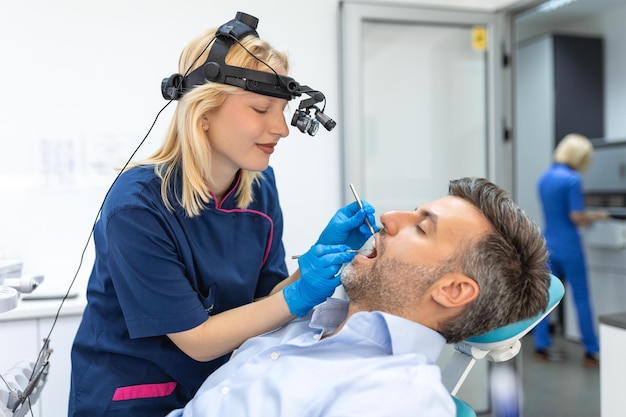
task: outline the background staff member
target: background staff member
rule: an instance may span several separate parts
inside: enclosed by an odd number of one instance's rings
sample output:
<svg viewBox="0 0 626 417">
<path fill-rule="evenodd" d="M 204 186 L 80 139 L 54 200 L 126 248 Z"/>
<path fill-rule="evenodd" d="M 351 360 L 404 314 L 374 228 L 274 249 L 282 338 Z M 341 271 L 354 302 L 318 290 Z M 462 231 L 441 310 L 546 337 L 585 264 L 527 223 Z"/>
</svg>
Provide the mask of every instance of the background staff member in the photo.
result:
<svg viewBox="0 0 626 417">
<path fill-rule="evenodd" d="M 585 171 L 590 165 L 594 147 L 586 137 L 578 134 L 568 134 L 560 141 L 553 154 L 554 163 L 543 173 L 538 182 L 538 190 L 544 218 L 544 233 L 550 253 L 549 263 L 553 273 L 568 282 L 572 292 L 585 351 L 582 364 L 588 367 L 599 367 L 599 345 L 593 322 L 594 318 L 589 295 L 586 261 L 578 228 L 587 225 L 596 220 L 609 218 L 608 213 L 600 211 L 594 212 L 585 211 L 581 172 Z M 549 333 L 549 321 L 547 317 L 533 329 L 535 345 L 535 360 L 540 361 L 557 361 L 563 359 L 563 352 L 552 347 L 552 340 Z"/>
<path fill-rule="evenodd" d="M 284 115 L 287 99 L 248 91 L 235 86 L 207 81 L 201 76 L 202 84 L 184 89 L 163 145 L 150 157 L 124 172 L 109 192 L 94 232 L 96 258 L 87 288 L 88 303 L 72 348 L 72 371 L 69 416 L 160 416 L 187 403 L 207 376 L 227 360 L 228 355 L 247 338 L 274 329 L 298 315 L 302 315 L 332 294 L 340 279 L 332 276 L 355 255 L 344 250 L 360 247 L 370 235 L 365 220 L 368 215 L 374 223 L 373 208 L 366 203 L 362 211 L 355 202 L 338 211 L 296 273 L 288 278 L 282 241 L 283 221 L 274 176 L 268 161 L 280 139 L 289 134 Z M 271 73 L 272 80 L 288 72 L 287 57 L 251 32 L 224 52 L 227 65 Z M 201 66 L 214 46 L 221 45 L 214 28 L 193 39 L 182 52 L 179 67 L 182 75 Z M 237 19 L 228 24 L 242 25 Z"/>
</svg>

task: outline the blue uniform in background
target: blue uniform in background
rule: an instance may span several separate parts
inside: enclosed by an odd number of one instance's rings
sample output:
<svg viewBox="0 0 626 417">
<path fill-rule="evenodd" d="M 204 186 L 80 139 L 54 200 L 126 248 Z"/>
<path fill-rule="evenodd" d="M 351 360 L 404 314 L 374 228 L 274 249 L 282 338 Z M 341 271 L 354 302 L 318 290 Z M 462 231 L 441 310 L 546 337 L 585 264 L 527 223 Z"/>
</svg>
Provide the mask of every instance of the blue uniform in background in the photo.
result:
<svg viewBox="0 0 626 417">
<path fill-rule="evenodd" d="M 197 362 L 178 349 L 165 334 L 195 328 L 210 316 L 251 302 L 256 298 L 268 295 L 272 288 L 288 275 L 282 241 L 283 220 L 272 168 L 268 168 L 254 191 L 254 202 L 246 209 L 237 209 L 234 193 L 240 176 L 218 206 L 214 199 L 197 217 L 189 218 L 173 197 L 174 212 L 168 211 L 161 198 L 161 180 L 155 175 L 153 166 L 134 168 L 122 174 L 109 193 L 94 232 L 96 258 L 87 289 L 88 302 L 72 348 L 72 384 L 68 412 L 74 416 L 158 416 L 181 407 L 191 399 L 206 377 L 227 360 L 228 355 L 209 362 Z"/>
<path fill-rule="evenodd" d="M 540 177 L 538 184 L 538 191 L 542 206 L 544 219 L 544 234 L 550 254 L 549 262 L 553 274 L 567 282 L 570 287 L 577 313 L 580 330 L 584 347 L 588 353 L 599 353 L 599 347 L 594 325 L 594 318 L 589 294 L 586 263 L 580 235 L 577 227 L 571 220 L 569 216 L 570 212 L 579 212 L 585 210 L 582 187 L 582 180 L 580 174 L 566 165 L 555 163 Z M 546 317 L 534 330 L 535 346 L 536 350 L 543 350 L 548 348 L 552 345 L 549 333 L 549 321 Z"/>
</svg>

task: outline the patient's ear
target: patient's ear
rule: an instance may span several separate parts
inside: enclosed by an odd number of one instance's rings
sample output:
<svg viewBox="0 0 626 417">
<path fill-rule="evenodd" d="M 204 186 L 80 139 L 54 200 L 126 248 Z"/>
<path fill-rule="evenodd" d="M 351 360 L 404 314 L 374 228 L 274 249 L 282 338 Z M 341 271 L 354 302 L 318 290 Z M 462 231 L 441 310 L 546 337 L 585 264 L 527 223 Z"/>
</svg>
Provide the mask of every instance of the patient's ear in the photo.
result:
<svg viewBox="0 0 626 417">
<path fill-rule="evenodd" d="M 479 293 L 479 289 L 478 285 L 474 280 L 463 274 L 459 273 L 448 273 L 439 279 L 436 283 L 431 294 L 435 302 L 445 307 L 451 308 L 458 307 L 468 304 L 477 298 Z"/>
</svg>

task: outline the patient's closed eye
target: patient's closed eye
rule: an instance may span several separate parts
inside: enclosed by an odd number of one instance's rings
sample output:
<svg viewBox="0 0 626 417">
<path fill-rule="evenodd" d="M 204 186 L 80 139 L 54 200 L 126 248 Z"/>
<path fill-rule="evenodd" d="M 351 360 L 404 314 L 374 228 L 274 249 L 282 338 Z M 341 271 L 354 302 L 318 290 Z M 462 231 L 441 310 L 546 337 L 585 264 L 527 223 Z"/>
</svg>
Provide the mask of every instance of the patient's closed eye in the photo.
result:
<svg viewBox="0 0 626 417">
<path fill-rule="evenodd" d="M 420 218 L 419 222 L 416 226 L 420 229 L 421 232 L 425 234 L 434 233 L 437 231 L 437 226 L 439 218 L 437 214 L 425 209 L 418 209 L 417 212 Z"/>
</svg>

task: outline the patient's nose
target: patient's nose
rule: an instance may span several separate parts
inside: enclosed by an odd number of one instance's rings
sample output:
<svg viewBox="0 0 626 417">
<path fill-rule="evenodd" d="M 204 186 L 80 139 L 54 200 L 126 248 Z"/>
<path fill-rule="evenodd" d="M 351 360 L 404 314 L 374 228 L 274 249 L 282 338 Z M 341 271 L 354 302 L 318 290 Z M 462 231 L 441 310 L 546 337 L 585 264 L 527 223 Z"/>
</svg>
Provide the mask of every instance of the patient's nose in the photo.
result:
<svg viewBox="0 0 626 417">
<path fill-rule="evenodd" d="M 381 215 L 380 220 L 383 226 L 386 233 L 393 236 L 399 232 L 403 227 L 411 222 L 411 218 L 413 214 L 410 212 L 392 211 L 391 212 L 387 212 Z"/>
</svg>

